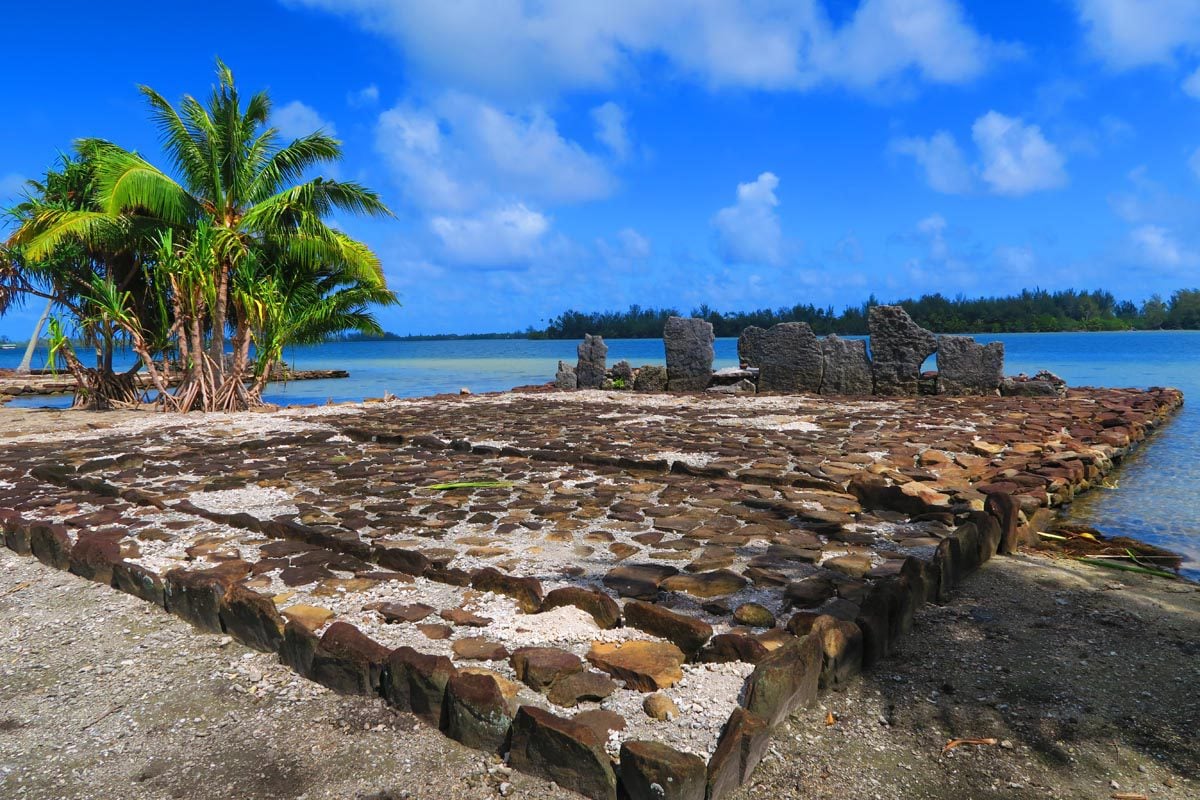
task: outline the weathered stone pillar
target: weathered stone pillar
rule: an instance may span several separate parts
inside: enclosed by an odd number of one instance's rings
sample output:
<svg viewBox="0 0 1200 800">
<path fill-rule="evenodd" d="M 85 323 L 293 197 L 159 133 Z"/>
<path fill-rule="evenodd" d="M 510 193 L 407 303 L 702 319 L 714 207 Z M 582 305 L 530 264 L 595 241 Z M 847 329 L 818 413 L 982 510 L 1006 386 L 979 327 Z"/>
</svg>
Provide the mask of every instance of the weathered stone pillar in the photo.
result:
<svg viewBox="0 0 1200 800">
<path fill-rule="evenodd" d="M 869 313 L 870 346 L 874 387 L 874 394 L 888 396 L 917 394 L 921 364 L 937 350 L 937 339 L 932 333 L 918 326 L 901 306 L 873 306 Z"/>
<path fill-rule="evenodd" d="M 606 375 L 606 366 L 607 346 L 604 342 L 602 337 L 587 334 L 577 350 L 578 358 L 576 369 L 577 387 L 581 389 L 594 389 L 603 387 Z"/>
<path fill-rule="evenodd" d="M 842 339 L 831 333 L 821 343 L 823 359 L 823 374 L 820 392 L 824 395 L 839 395 L 848 396 L 871 395 L 873 387 L 871 365 L 866 349 L 866 341 L 860 340 Z"/>
<path fill-rule="evenodd" d="M 798 322 L 776 324 L 766 331 L 761 339 L 758 390 L 762 392 L 818 392 L 821 388 L 823 369 L 823 357 L 821 344 L 807 323 Z"/>
<path fill-rule="evenodd" d="M 714 354 L 713 344 L 715 339 L 712 324 L 702 319 L 670 317 L 664 328 L 664 340 L 669 391 L 694 391 L 706 389 L 711 379 Z"/>
<path fill-rule="evenodd" d="M 766 329 L 756 326 L 748 326 L 739 336 L 737 343 L 739 363 L 746 367 L 756 368 L 761 366 L 761 356 L 763 336 L 767 333 Z"/>
<path fill-rule="evenodd" d="M 938 390 L 939 394 L 968 395 L 993 395 L 998 392 L 1003 379 L 1004 345 L 1000 341 L 984 345 L 967 336 L 938 336 L 937 340 Z"/>
</svg>

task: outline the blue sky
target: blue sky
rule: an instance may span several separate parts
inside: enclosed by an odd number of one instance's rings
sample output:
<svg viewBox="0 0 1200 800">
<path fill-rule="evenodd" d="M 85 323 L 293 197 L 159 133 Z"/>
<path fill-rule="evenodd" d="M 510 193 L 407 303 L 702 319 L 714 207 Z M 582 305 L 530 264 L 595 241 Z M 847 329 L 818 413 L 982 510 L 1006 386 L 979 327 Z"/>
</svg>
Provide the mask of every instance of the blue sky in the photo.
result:
<svg viewBox="0 0 1200 800">
<path fill-rule="evenodd" d="M 382 192 L 397 220 L 337 220 L 376 249 L 404 305 L 380 315 L 385 328 L 402 333 L 469 332 L 523 329 L 570 307 L 591 310 L 641 305 L 740 309 L 808 303 L 841 305 L 932 292 L 988 296 L 1029 288 L 1105 288 L 1132 299 L 1200 284 L 1200 6 L 1196 0 L 747 0 L 679 0 L 403 2 L 399 0 L 212 0 L 208 2 L 22 3 L 8 9 L 1 39 L 7 63 L 0 134 L 0 202 L 13 199 L 23 180 L 40 174 L 78 136 L 100 136 L 160 158 L 137 84 L 149 84 L 170 98 L 208 93 L 215 55 L 229 63 L 243 89 L 268 88 L 275 102 L 274 123 L 286 136 L 322 127 L 344 141 L 346 157 L 330 177 L 360 180 Z M 0 333 L 24 339 L 36 310 L 27 307 L 0 321 Z"/>
</svg>

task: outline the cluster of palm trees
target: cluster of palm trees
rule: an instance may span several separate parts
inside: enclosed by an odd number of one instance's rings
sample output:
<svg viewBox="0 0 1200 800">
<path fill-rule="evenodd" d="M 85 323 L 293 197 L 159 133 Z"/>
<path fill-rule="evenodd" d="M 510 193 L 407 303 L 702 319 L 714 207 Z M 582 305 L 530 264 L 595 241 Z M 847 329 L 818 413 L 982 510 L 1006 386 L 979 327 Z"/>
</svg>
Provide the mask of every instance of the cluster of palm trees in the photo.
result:
<svg viewBox="0 0 1200 800">
<path fill-rule="evenodd" d="M 245 410 L 262 404 L 262 391 L 286 345 L 316 343 L 340 332 L 380 333 L 371 306 L 396 304 L 376 253 L 327 222 L 333 212 L 380 216 L 391 214 L 376 193 L 358 184 L 311 176 L 318 168 L 341 158 L 340 142 L 319 131 L 284 144 L 269 123 L 271 104 L 266 92 L 242 101 L 229 68 L 217 61 L 218 82 L 205 104 L 187 95 L 177 108 L 150 87 L 142 87 L 172 169 L 166 172 L 138 154 L 104 140 L 84 139 L 39 181 L 32 181 L 25 200 L 10 211 L 16 229 L 0 251 L 0 315 L 13 303 L 39 298 L 57 312 L 49 325 L 50 359 L 68 369 L 77 382 L 76 406 L 102 409 L 142 402 L 148 390 L 163 410 Z M 114 372 L 113 355 L 118 348 L 129 348 L 136 358 L 128 372 Z M 78 341 L 96 350 L 95 366 L 86 366 L 74 349 Z M 136 377 L 144 370 L 150 390 Z"/>
</svg>

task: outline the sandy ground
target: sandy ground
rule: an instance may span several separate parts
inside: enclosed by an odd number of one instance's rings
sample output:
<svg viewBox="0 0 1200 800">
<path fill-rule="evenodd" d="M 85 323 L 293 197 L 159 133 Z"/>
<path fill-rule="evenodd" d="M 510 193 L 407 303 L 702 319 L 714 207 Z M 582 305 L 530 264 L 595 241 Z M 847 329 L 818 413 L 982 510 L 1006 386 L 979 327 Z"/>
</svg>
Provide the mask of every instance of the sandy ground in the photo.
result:
<svg viewBox="0 0 1200 800">
<path fill-rule="evenodd" d="M 738 797 L 853 798 L 1107 798 L 1124 793 L 1179 799 L 1200 797 L 1200 614 L 1198 587 L 1026 556 L 993 560 L 968 581 L 950 605 L 923 610 L 901 654 L 843 693 L 822 696 L 821 706 L 803 712 L 780 728 L 766 760 Z M 224 637 L 198 633 L 177 619 L 118 592 L 0 550 L 0 798 L 393 798 L 576 797 L 539 780 L 508 772 L 498 761 L 470 751 L 377 701 L 335 696 Z M 952 737 L 994 737 L 1000 744 L 940 751 Z"/>
</svg>

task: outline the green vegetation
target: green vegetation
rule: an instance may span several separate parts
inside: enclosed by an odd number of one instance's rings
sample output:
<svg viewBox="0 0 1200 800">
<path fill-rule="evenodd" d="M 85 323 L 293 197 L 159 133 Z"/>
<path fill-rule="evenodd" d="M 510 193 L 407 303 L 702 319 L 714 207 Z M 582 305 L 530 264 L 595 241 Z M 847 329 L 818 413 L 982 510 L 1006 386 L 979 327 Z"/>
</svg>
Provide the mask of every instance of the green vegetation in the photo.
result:
<svg viewBox="0 0 1200 800">
<path fill-rule="evenodd" d="M 938 333 L 989 333 L 1177 329 L 1200 329 L 1200 289 L 1176 291 L 1167 302 L 1156 294 L 1139 306 L 1129 301 L 1119 301 L 1108 291 L 1089 292 L 1027 290 L 1010 297 L 968 299 L 961 296 L 953 299 L 936 294 L 898 301 L 919 325 Z M 818 335 L 833 333 L 845 335 L 866 335 L 868 309 L 880 303 L 873 296 L 863 305 L 846 307 L 839 315 L 833 308 L 802 305 L 744 312 L 723 313 L 702 305 L 687 315 L 710 320 L 718 337 L 735 337 L 751 325 L 765 328 L 778 323 L 797 321 L 808 323 Z M 634 305 L 624 312 L 581 312 L 570 309 L 552 320 L 544 330 L 528 332 L 529 338 L 552 339 L 580 339 L 586 333 L 613 338 L 660 338 L 667 317 L 681 315 L 677 309 L 649 309 Z"/>
<path fill-rule="evenodd" d="M 17 225 L 0 258 L 0 312 L 29 297 L 49 301 L 61 317 L 54 326 L 53 350 L 78 382 L 77 404 L 101 409 L 137 401 L 133 373 L 144 368 L 155 388 L 159 407 L 171 410 L 240 410 L 259 405 L 264 384 L 286 345 L 315 343 L 346 331 L 381 334 L 370 307 L 397 302 L 386 286 L 378 257 L 367 246 L 324 222 L 334 212 L 383 216 L 391 214 L 375 192 L 357 184 L 307 176 L 342 157 L 340 142 L 318 131 L 283 145 L 268 123 L 272 103 L 263 91 L 243 101 L 228 67 L 217 61 L 218 81 L 206 104 L 186 95 L 178 109 L 150 87 L 141 87 L 173 171 L 169 174 L 138 154 L 101 139 L 81 140 L 42 181 L 31 183 L 28 199 L 9 212 Z M 118 345 L 130 348 L 139 358 L 128 374 L 112 374 L 112 353 Z M 68 331 L 97 351 L 96 367 L 86 367 L 77 356 Z"/>
<path fill-rule="evenodd" d="M 440 491 L 447 491 L 466 488 L 508 488 L 514 485 L 510 482 L 504 481 L 461 481 L 459 482 L 441 483 L 429 486 L 430 490 Z"/>
</svg>

